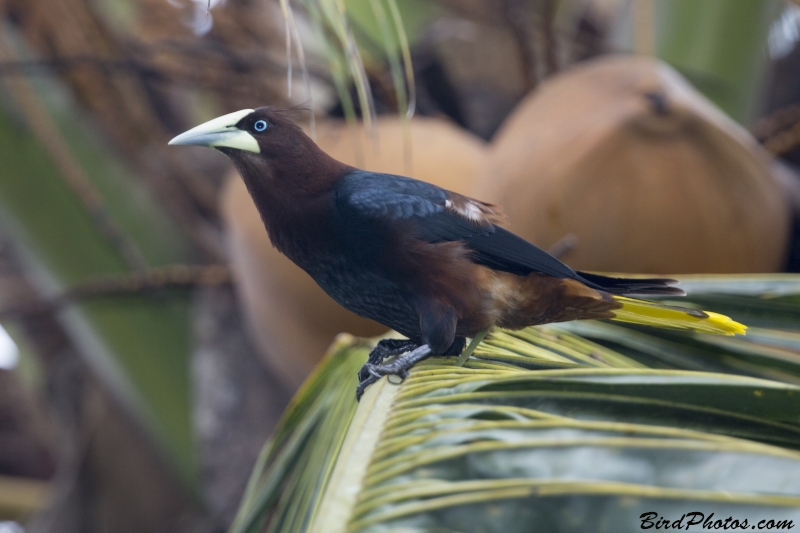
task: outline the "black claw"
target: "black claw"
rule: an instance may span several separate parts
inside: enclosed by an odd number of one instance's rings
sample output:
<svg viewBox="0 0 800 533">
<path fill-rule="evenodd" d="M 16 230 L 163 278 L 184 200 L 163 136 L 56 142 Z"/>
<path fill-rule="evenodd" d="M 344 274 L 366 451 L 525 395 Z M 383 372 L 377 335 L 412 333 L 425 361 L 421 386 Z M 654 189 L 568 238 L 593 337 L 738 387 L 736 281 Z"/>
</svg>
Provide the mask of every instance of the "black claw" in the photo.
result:
<svg viewBox="0 0 800 533">
<path fill-rule="evenodd" d="M 359 401 L 363 395 L 367 387 L 378 380 L 374 377 L 369 375 L 369 377 L 361 381 L 357 387 L 356 392 L 356 400 Z"/>
</svg>

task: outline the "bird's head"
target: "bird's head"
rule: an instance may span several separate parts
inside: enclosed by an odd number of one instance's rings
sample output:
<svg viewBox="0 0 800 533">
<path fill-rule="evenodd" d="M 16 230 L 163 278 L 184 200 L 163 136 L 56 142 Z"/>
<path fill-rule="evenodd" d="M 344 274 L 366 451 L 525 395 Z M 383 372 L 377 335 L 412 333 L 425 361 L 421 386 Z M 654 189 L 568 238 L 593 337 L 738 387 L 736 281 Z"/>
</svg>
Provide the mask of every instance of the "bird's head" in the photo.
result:
<svg viewBox="0 0 800 533">
<path fill-rule="evenodd" d="M 292 122 L 283 111 L 268 106 L 255 109 L 245 109 L 218 117 L 193 128 L 177 136 L 170 141 L 169 145 L 190 145 L 205 146 L 217 149 L 230 157 L 243 156 L 250 154 L 260 154 L 265 157 L 280 156 L 288 148 L 306 136 L 299 127 Z"/>
<path fill-rule="evenodd" d="M 328 174 L 338 173 L 342 165 L 326 155 L 316 145 L 291 119 L 287 112 L 269 106 L 256 109 L 246 109 L 218 117 L 193 128 L 170 140 L 169 145 L 193 145 L 211 147 L 227 155 L 237 167 L 247 183 L 258 188 L 282 185 L 300 189 L 317 184 Z"/>
</svg>

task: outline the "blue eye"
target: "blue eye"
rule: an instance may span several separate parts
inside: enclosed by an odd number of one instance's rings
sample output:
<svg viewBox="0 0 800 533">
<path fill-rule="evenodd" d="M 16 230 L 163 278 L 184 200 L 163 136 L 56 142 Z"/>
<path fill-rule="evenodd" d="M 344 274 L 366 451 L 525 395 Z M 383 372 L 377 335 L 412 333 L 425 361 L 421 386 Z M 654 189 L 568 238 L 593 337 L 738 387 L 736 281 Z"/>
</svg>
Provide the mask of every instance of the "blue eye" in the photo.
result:
<svg viewBox="0 0 800 533">
<path fill-rule="evenodd" d="M 264 120 L 259 120 L 255 122 L 253 127 L 256 132 L 262 132 L 266 130 L 267 128 L 267 122 Z"/>
</svg>

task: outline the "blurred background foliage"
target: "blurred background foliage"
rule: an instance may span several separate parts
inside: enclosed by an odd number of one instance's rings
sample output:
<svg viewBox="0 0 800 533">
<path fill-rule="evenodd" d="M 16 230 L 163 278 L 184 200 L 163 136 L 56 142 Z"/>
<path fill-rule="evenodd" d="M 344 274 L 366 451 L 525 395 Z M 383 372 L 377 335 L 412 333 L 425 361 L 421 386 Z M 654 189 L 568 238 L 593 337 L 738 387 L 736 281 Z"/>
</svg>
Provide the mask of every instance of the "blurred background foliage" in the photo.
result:
<svg viewBox="0 0 800 533">
<path fill-rule="evenodd" d="M 339 309 L 307 277 L 271 248 L 254 206 L 224 158 L 208 150 L 168 150 L 165 141 L 194 124 L 226 112 L 265 105 L 306 107 L 297 118 L 326 151 L 349 164 L 416 177 L 505 206 L 512 229 L 582 269 L 658 273 L 774 273 L 800 270 L 797 208 L 800 195 L 795 166 L 800 162 L 800 5 L 779 0 L 155 0 L 0 0 L 0 321 L 16 341 L 16 369 L 0 371 L 0 518 L 23 521 L 31 531 L 221 531 L 231 523 L 256 456 L 290 398 L 340 331 L 371 337 L 384 329 Z M 735 300 L 737 277 L 701 303 L 745 319 L 758 312 L 777 320 L 764 326 L 789 330 L 795 315 L 775 300 Z M 782 357 L 751 356 L 714 372 L 748 368 L 748 374 L 792 383 L 797 347 L 774 333 L 771 342 Z M 618 350 L 639 350 L 683 369 L 698 352 L 686 336 L 657 342 L 631 335 L 631 345 Z"/>
</svg>

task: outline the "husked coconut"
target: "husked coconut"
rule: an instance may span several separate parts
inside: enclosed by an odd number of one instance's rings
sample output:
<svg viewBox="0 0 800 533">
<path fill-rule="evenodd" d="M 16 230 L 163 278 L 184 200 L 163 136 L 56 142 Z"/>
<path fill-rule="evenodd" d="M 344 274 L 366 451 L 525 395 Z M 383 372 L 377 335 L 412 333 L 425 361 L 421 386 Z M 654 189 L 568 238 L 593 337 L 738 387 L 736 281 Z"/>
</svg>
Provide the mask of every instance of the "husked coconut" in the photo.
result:
<svg viewBox="0 0 800 533">
<path fill-rule="evenodd" d="M 324 293 L 309 276 L 273 247 L 257 211 L 241 179 L 234 172 L 228 179 L 223 192 L 221 210 L 228 235 L 232 265 L 236 276 L 238 294 L 251 333 L 266 363 L 292 386 L 298 386 L 339 332 L 348 332 L 358 336 L 374 336 L 386 331 L 385 327 L 354 315 L 337 304 Z M 352 128 L 341 121 L 320 121 L 317 125 L 317 144 L 331 156 L 345 163 L 374 171 L 408 175 L 466 194 L 470 193 L 477 178 L 483 175 L 487 157 L 485 143 L 443 119 L 415 118 L 406 125 L 398 118 L 380 118 L 376 130 L 377 138 L 367 136 L 362 127 Z M 411 143 L 404 142 L 406 126 Z"/>
<path fill-rule="evenodd" d="M 747 131 L 726 116 L 667 65 L 651 58 L 620 56 L 590 61 L 552 78 L 524 100 L 502 126 L 491 146 L 492 179 L 479 182 L 476 196 L 503 206 L 513 231 L 546 249 L 570 233 L 576 237 L 575 246 L 561 258 L 576 269 L 616 272 L 666 273 L 713 273 L 774 272 L 784 268 L 790 225 L 790 203 L 771 167 L 770 158 Z"/>
</svg>

